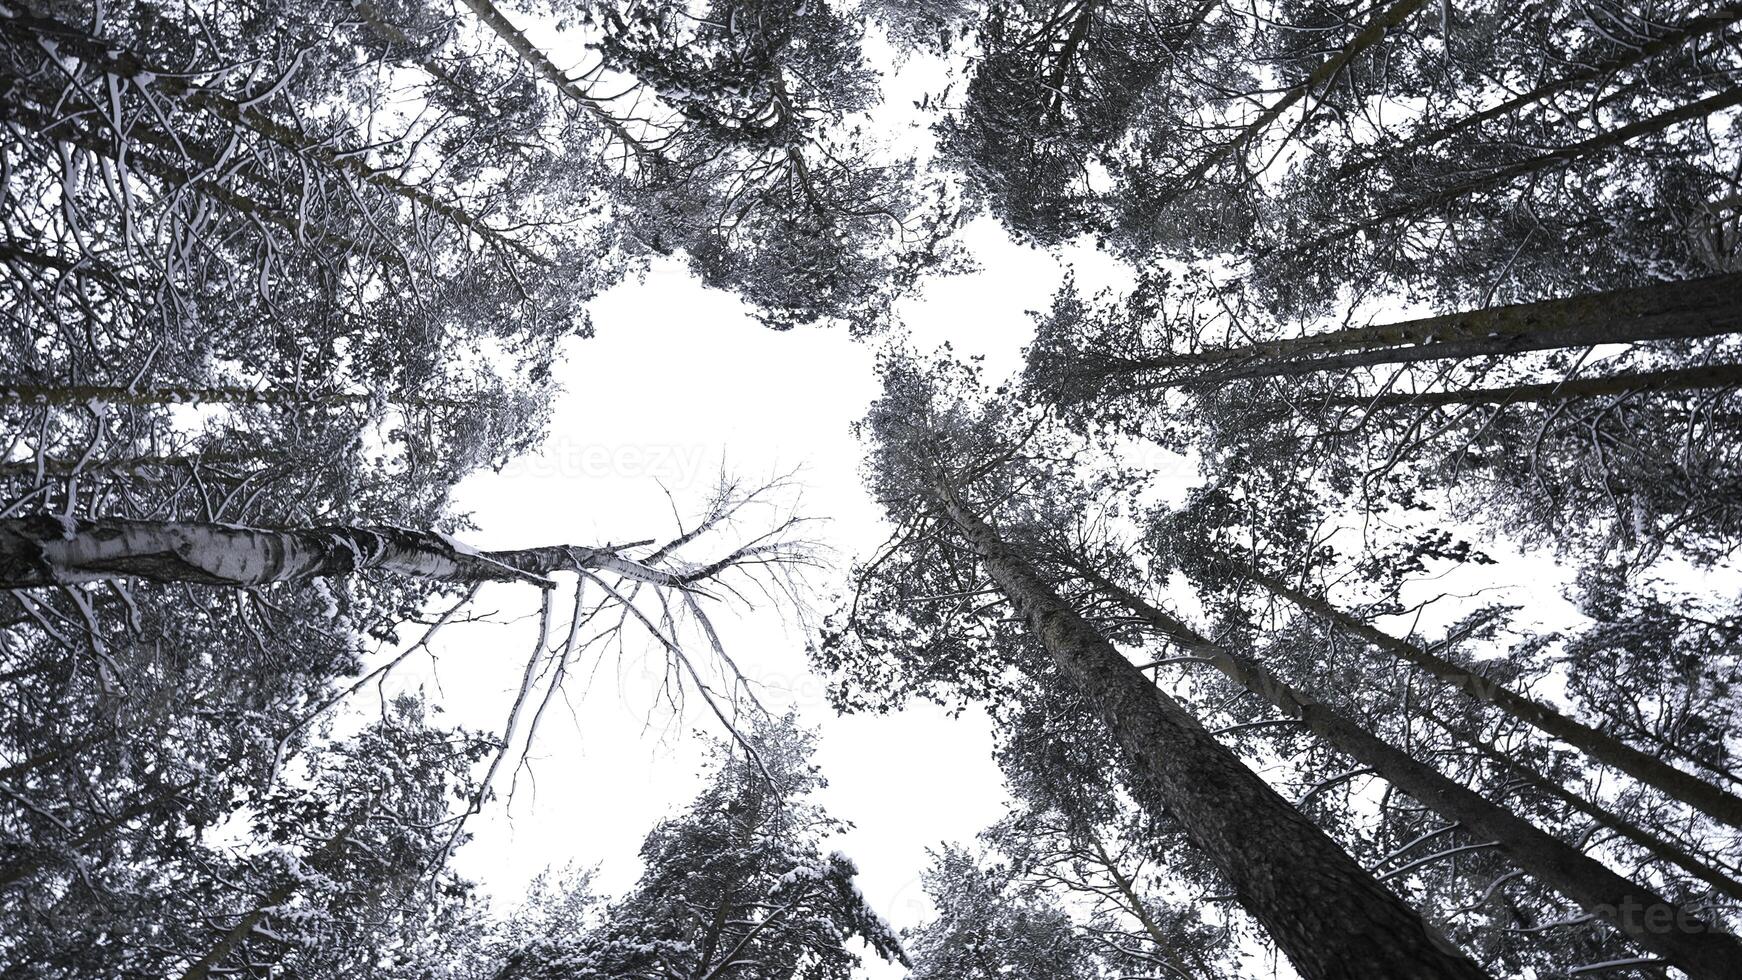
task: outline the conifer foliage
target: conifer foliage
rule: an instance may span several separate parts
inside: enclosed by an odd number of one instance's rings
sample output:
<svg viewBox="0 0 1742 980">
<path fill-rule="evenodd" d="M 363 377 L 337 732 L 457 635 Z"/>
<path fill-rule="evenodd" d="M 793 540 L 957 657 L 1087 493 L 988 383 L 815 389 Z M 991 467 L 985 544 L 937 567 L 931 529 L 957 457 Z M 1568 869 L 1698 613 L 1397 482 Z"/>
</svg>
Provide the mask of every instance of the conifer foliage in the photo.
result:
<svg viewBox="0 0 1742 980">
<path fill-rule="evenodd" d="M 1742 967 L 1742 606 L 1742 6 L 1724 1 L 971 0 L 0 0 L 0 976 L 388 980 L 850 980 L 877 959 L 918 979 L 1220 980 L 1288 967 L 1307 980 L 1654 977 L 1730 980 Z M 532 452 L 547 433 L 559 359 L 590 334 L 594 299 L 669 260 L 776 330 L 825 326 L 874 344 L 880 389 L 855 432 L 890 537 L 852 565 L 850 589 L 820 624 L 798 615 L 837 711 L 893 712 L 920 698 L 990 720 L 1007 807 L 974 841 L 939 842 L 921 879 L 933 913 L 898 932 L 860 894 L 800 715 L 764 705 L 713 619 L 756 598 L 809 612 L 811 576 L 830 563 L 783 479 L 758 487 L 726 478 L 666 535 L 476 549 L 452 498 L 460 479 Z M 450 866 L 576 678 L 634 637 L 651 649 L 662 700 L 701 706 L 721 733 L 702 791 L 647 832 L 635 883 L 609 895 L 586 864 L 546 872 L 520 901 L 487 901 Z M 1030 321 L 997 325 L 1027 351 L 1010 379 L 890 331 L 930 278 L 970 268 L 955 231 L 972 218 L 1058 260 L 1062 284 Z M 440 703 L 389 687 L 396 669 L 477 612 L 483 590 L 537 600 L 496 732 L 443 725 Z M 626 365 L 646 386 L 609 412 L 680 402 L 657 365 Z M 946 79 L 907 107 L 882 102 L 898 82 Z"/>
<path fill-rule="evenodd" d="M 857 889 L 855 864 L 839 851 L 824 851 L 828 839 L 847 829 L 810 798 L 825 782 L 810 759 L 814 739 L 789 715 L 771 719 L 739 742 L 716 743 L 706 787 L 693 801 L 648 832 L 641 850 L 644 873 L 624 897 L 605 903 L 591 893 L 590 876 L 574 876 L 552 891 L 535 890 L 534 930 L 523 926 L 524 911 L 488 922 L 423 949 L 415 975 L 431 977 L 602 980 L 609 978 L 724 978 L 845 980 L 854 975 L 864 949 L 885 960 L 907 962 L 901 943 Z"/>
</svg>

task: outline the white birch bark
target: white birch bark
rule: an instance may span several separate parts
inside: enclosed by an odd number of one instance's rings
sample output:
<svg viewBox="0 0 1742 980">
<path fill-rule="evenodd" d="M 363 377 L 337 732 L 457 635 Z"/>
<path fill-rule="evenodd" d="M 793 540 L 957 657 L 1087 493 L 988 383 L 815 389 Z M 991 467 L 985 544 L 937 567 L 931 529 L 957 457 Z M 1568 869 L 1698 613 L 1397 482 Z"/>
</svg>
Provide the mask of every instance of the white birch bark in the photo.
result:
<svg viewBox="0 0 1742 980">
<path fill-rule="evenodd" d="M 451 582 L 526 581 L 549 587 L 548 575 L 559 570 L 589 569 L 610 571 L 657 585 L 682 586 L 694 580 L 691 574 L 650 568 L 616 554 L 620 547 L 560 546 L 496 552 L 478 552 L 440 533 L 382 525 L 273 529 L 198 522 L 149 521 L 111 518 L 77 519 L 38 516 L 0 521 L 0 588 L 23 588 L 125 578 L 244 587 L 346 575 L 367 569 Z M 713 567 L 694 569 L 698 577 Z"/>
</svg>

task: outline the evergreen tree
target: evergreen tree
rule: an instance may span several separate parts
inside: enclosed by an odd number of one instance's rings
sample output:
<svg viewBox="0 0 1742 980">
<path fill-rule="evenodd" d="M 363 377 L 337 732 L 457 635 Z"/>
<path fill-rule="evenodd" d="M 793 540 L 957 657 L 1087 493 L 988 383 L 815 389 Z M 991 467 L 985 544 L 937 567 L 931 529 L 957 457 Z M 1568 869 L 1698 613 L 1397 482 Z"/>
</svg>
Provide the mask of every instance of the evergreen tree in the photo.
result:
<svg viewBox="0 0 1742 980">
<path fill-rule="evenodd" d="M 726 978 L 849 978 L 860 962 L 856 942 L 887 960 L 906 962 L 900 943 L 854 885 L 857 867 L 840 852 L 823 852 L 825 841 L 846 828 L 807 797 L 825 784 L 810 760 L 812 737 L 789 715 L 769 721 L 736 744 L 716 746 L 710 783 L 692 803 L 650 831 L 642 846 L 643 875 L 628 894 L 604 907 L 597 923 L 577 932 L 562 930 L 541 935 L 510 952 L 493 976 L 523 978 Z"/>
</svg>

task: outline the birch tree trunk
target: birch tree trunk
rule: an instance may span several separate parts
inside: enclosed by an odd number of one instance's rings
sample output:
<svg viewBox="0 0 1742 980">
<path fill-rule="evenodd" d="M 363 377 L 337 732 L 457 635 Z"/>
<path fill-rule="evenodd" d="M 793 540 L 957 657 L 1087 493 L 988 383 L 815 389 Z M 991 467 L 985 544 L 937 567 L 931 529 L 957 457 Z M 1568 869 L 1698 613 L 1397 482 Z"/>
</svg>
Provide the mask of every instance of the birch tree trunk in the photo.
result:
<svg viewBox="0 0 1742 980">
<path fill-rule="evenodd" d="M 1228 678 L 1297 719 L 1325 741 L 1443 817 L 1497 843 L 1515 864 L 1591 913 L 1609 922 L 1635 943 L 1686 972 L 1693 980 L 1723 980 L 1735 977 L 1737 964 L 1742 963 L 1742 941 L 1617 873 L 1581 851 L 1387 743 L 1331 707 L 1294 688 L 1253 661 L 1207 639 L 1145 600 L 1091 570 L 1077 567 L 1097 587 L 1181 647 L 1205 658 Z"/>
<path fill-rule="evenodd" d="M 1217 742 L 1182 706 L 1165 695 L 1044 582 L 1028 560 L 1008 547 L 988 524 L 962 504 L 947 484 L 934 486 L 935 500 L 1059 667 L 1096 709 L 1132 762 L 1137 776 L 1180 822 L 1188 836 L 1230 880 L 1241 903 L 1264 926 L 1303 977 L 1313 980 L 1371 980 L 1378 977 L 1473 980 L 1485 974 L 1434 933 L 1410 908 L 1351 859 L 1338 845 Z"/>
<path fill-rule="evenodd" d="M 347 575 L 367 569 L 448 582 L 526 581 L 548 587 L 547 575 L 558 570 L 582 568 L 617 571 L 661 585 L 683 585 L 690 577 L 644 568 L 618 556 L 612 547 L 562 546 L 491 552 L 474 551 L 442 534 L 382 525 L 271 529 L 198 522 L 164 522 L 110 518 L 70 519 L 41 516 L 0 520 L 0 588 L 27 588 L 130 577 L 164 583 L 191 583 L 245 588 Z"/>
</svg>

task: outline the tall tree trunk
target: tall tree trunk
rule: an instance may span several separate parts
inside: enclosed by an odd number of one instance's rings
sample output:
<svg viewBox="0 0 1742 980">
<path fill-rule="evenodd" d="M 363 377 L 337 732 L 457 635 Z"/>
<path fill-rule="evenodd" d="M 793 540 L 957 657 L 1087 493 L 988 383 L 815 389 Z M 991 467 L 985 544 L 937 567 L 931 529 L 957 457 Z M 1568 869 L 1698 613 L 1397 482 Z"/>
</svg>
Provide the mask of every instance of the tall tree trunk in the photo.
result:
<svg viewBox="0 0 1742 980">
<path fill-rule="evenodd" d="M 71 757 L 86 747 L 115 737 L 111 735 L 98 736 L 87 735 L 0 768 L 0 780 L 11 779 L 65 758 Z"/>
<path fill-rule="evenodd" d="M 618 572 L 656 585 L 681 586 L 718 570 L 707 568 L 675 574 L 647 568 L 617 556 L 618 547 L 556 546 L 493 552 L 475 552 L 443 534 L 381 525 L 270 529 L 197 522 L 151 521 L 110 518 L 74 520 L 41 516 L 0 520 L 0 588 L 27 588 L 130 577 L 165 583 L 191 583 L 248 588 L 275 583 L 348 575 L 368 569 L 449 582 L 528 581 L 547 587 L 552 572 L 581 568 Z"/>
<path fill-rule="evenodd" d="M 1168 938 L 1147 908 L 1141 896 L 1137 893 L 1134 882 L 1124 872 L 1117 859 L 1110 854 L 1093 830 L 1085 828 L 1084 832 L 1097 860 L 1112 879 L 1121 902 L 1137 921 L 1154 948 L 1156 956 L 1165 962 L 1169 968 L 1183 980 L 1191 980 L 1193 973 L 1181 960 Z"/>
<path fill-rule="evenodd" d="M 225 385 L 164 385 L 141 390 L 112 385 L 49 385 L 0 382 L 0 403 L 69 407 L 93 402 L 130 407 L 213 404 L 282 405 L 331 408 L 371 404 L 377 396 L 359 393 L 315 393 Z M 394 403 L 414 407 L 464 407 L 473 403 L 451 398 L 412 397 L 392 399 Z"/>
<path fill-rule="evenodd" d="M 461 0 L 481 22 L 509 46 L 520 60 L 550 83 L 563 95 L 576 103 L 639 159 L 648 161 L 656 155 L 645 142 L 629 132 L 624 123 L 593 98 L 530 41 L 491 0 Z"/>
<path fill-rule="evenodd" d="M 1460 359 L 1592 345 L 1703 338 L 1742 331 L 1742 272 L 1681 281 L 1343 329 L 1312 335 L 1190 353 L 1130 359 L 1109 370 L 1109 377 L 1160 373 L 1154 382 L 1136 381 L 1131 390 L 1214 385 L 1241 379 L 1293 376 L 1358 367 Z"/>
<path fill-rule="evenodd" d="M 246 191 L 208 178 L 221 170 L 222 153 L 191 141 L 172 138 L 148 129 L 138 128 L 126 134 L 131 143 L 123 161 L 136 173 L 149 174 L 175 187 L 217 202 L 261 222 L 276 226 L 299 239 L 314 239 L 341 255 L 363 255 L 390 268 L 409 270 L 412 266 L 401 252 L 372 233 L 357 238 L 321 222 L 307 221 L 298 213 L 275 207 Z M 121 157 L 116 138 L 90 114 L 56 115 L 60 94 L 57 90 L 41 91 L 20 84 L 13 87 L 12 100 L 7 107 L 11 119 L 53 142 L 63 143 L 114 162 Z M 238 184 L 251 178 L 241 171 Z M 174 161 L 178 158 L 188 161 L 185 166 Z M 281 188 L 266 186 L 268 192 Z"/>
<path fill-rule="evenodd" d="M 1029 561 L 1006 545 L 986 522 L 960 502 L 951 487 L 941 482 L 933 488 L 938 504 L 1058 666 L 1095 708 L 1133 764 L 1137 776 L 1180 823 L 1188 836 L 1231 882 L 1239 901 L 1266 929 L 1301 974 L 1309 980 L 1372 980 L 1377 977 L 1474 979 L 1485 975 L 1432 931 L 1418 915 L 1343 852 L 1338 845 L 1217 742 L 1182 706 L 1165 695 L 1041 578 Z"/>
<path fill-rule="evenodd" d="M 1473 670 L 1459 666 L 1426 649 L 1375 628 L 1324 601 L 1256 568 L 1228 563 L 1224 567 L 1319 618 L 1333 624 L 1455 688 L 1471 698 L 1499 708 L 1507 714 L 1567 743 L 1596 761 L 1623 772 L 1662 793 L 1731 826 L 1742 828 L 1742 799 L 1595 728 L 1515 692 Z"/>
<path fill-rule="evenodd" d="M 1676 867 L 1734 900 L 1742 901 L 1742 882 L 1724 870 L 1699 858 L 1678 843 L 1649 832 L 1582 795 L 1575 793 L 1515 758 L 1501 751 L 1485 740 L 1454 729 L 1442 719 L 1430 713 L 1428 717 L 1455 738 L 1472 747 L 1489 762 L 1552 797 L 1660 860 Z"/>
<path fill-rule="evenodd" d="M 1515 864 L 1591 913 L 1602 917 L 1638 945 L 1674 964 L 1696 980 L 1723 980 L 1734 977 L 1736 964 L 1742 963 L 1742 942 L 1604 866 L 1600 862 L 1384 741 L 1324 703 L 1296 689 L 1250 659 L 1212 641 L 1084 564 L 1075 567 L 1095 586 L 1177 645 L 1205 658 L 1231 680 L 1295 718 L 1332 746 L 1446 819 L 1499 844 Z M 1675 926 L 1664 929 L 1665 917 Z"/>
<path fill-rule="evenodd" d="M 195 786 L 195 782 L 187 782 L 172 787 L 167 791 L 148 800 L 136 802 L 113 814 L 100 819 L 62 844 L 55 851 L 41 850 L 26 855 L 8 866 L 0 867 L 0 892 L 31 879 L 39 873 L 59 866 L 78 849 L 107 837 L 135 819 L 163 809 L 169 809 L 179 796 Z"/>
<path fill-rule="evenodd" d="M 302 159 L 310 159 L 427 210 L 499 248 L 510 251 L 537 264 L 549 264 L 546 259 L 452 203 L 443 200 L 421 188 L 405 184 L 387 171 L 375 168 L 361 155 L 342 153 L 326 142 L 311 141 L 305 134 L 257 110 L 172 73 L 155 69 L 111 38 L 94 37 L 83 29 L 48 17 L 22 12 L 11 12 L 0 20 L 0 27 L 52 43 L 57 51 L 76 56 L 109 75 L 151 85 L 153 93 L 182 100 L 235 126 L 252 131 Z"/>
<path fill-rule="evenodd" d="M 48 457 L 41 460 L 40 472 L 43 477 L 65 477 L 73 475 L 131 475 L 146 471 L 196 469 L 203 467 L 229 466 L 260 463 L 270 458 L 269 454 L 257 452 L 215 452 L 198 452 L 188 455 L 143 455 L 85 461 L 66 457 Z M 0 464 L 0 479 L 19 477 L 37 477 L 39 470 L 38 460 L 27 459 Z"/>
<path fill-rule="evenodd" d="M 1375 228 L 1390 221 L 1421 213 L 1513 179 L 1537 173 L 1548 168 L 1598 154 L 1682 123 L 1702 119 L 1742 104 L 1742 86 L 1725 90 L 1700 100 L 1611 130 L 1586 140 L 1495 168 L 1487 173 L 1386 208 L 1357 222 L 1345 225 L 1289 248 L 1295 254 L 1309 254 L 1325 246 Z"/>
<path fill-rule="evenodd" d="M 1571 378 L 1556 382 L 1522 384 L 1491 388 L 1460 388 L 1416 393 L 1390 392 L 1373 396 L 1340 396 L 1326 400 L 1328 405 L 1375 409 L 1527 403 L 1551 404 L 1582 399 L 1647 391 L 1666 392 L 1737 388 L 1742 387 L 1742 364 L 1726 363 L 1657 371 L 1644 371 L 1597 377 Z"/>
<path fill-rule="evenodd" d="M 1327 86 L 1358 56 L 1383 40 L 1388 33 L 1403 24 L 1408 18 L 1426 5 L 1427 0 L 1399 0 L 1374 19 L 1339 51 L 1293 87 L 1281 98 L 1260 113 L 1233 138 L 1207 155 L 1186 174 L 1172 181 L 1176 187 L 1188 189 L 1218 164 L 1244 147 L 1284 113 L 1309 95 Z M 1169 200 L 1179 196 L 1177 191 Z"/>
<path fill-rule="evenodd" d="M 214 945 L 182 974 L 181 980 L 206 980 L 248 937 L 273 909 L 283 904 L 296 892 L 297 879 L 293 877 L 269 891 L 252 910 L 244 914 L 232 928 L 224 933 Z M 309 859 L 308 864 L 317 870 L 332 859 L 338 857 L 345 847 L 347 839 L 361 827 L 368 817 L 368 807 L 363 812 L 347 823 L 333 838 L 322 845 Z"/>
<path fill-rule="evenodd" d="M 1620 56 L 1541 84 L 1487 108 L 1436 127 L 1412 134 L 1401 145 L 1384 149 L 1382 153 L 1343 165 L 1326 177 L 1328 183 L 1340 182 L 1363 174 L 1389 161 L 1394 161 L 1459 134 L 1472 131 L 1484 124 L 1545 101 L 1577 85 L 1600 80 L 1677 49 L 1695 39 L 1727 27 L 1742 17 L 1742 6 L 1730 5 L 1709 13 L 1693 17 L 1645 44 L 1627 48 Z"/>
</svg>

